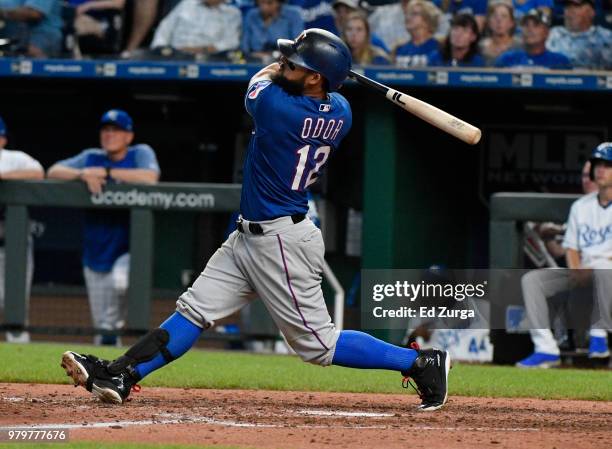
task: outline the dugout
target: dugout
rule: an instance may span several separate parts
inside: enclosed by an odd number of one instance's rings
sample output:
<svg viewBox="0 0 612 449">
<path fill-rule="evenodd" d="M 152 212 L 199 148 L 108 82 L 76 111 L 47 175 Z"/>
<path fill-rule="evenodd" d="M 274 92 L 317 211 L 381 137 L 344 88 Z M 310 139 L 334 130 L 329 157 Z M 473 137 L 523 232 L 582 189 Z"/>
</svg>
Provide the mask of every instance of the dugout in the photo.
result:
<svg viewBox="0 0 612 449">
<path fill-rule="evenodd" d="M 564 74 L 539 80 L 534 73 L 530 83 L 505 72 L 371 70 L 366 74 L 438 106 L 483 128 L 483 141 L 476 147 L 468 146 L 405 113 L 377 95 L 349 82 L 343 90 L 353 107 L 353 129 L 331 161 L 318 191 L 326 224 L 327 257 L 348 294 L 346 321 L 348 327 L 358 327 L 358 298 L 354 280 L 360 268 L 425 268 L 435 263 L 458 268 L 488 266 L 489 196 L 498 191 L 577 193 L 580 189 L 578 171 L 594 145 L 608 138 L 612 123 L 607 109 L 611 99 L 612 79 L 609 74 Z M 0 65 L 0 112 L 9 126 L 9 148 L 21 149 L 33 155 L 45 166 L 97 143 L 97 122 L 102 112 L 112 107 L 127 109 L 135 119 L 136 141 L 150 143 L 157 152 L 164 182 L 196 182 L 231 183 L 239 176 L 235 163 L 251 127 L 241 100 L 249 74 L 257 68 L 222 67 L 214 77 L 210 68 L 200 67 L 199 78 L 191 79 L 180 70 L 153 77 L 117 64 L 116 76 L 104 76 L 105 65 L 97 72 L 97 62 L 69 63 L 84 67 L 81 72 L 44 72 L 45 65 L 34 62 L 29 74 L 22 71 L 23 61 L 3 61 Z M 159 215 L 155 232 L 154 288 L 172 297 L 201 267 L 223 239 L 230 213 L 194 214 L 190 220 L 171 214 Z M 50 230 L 36 240 L 35 294 L 38 288 L 78 285 L 82 282 L 80 270 L 80 213 L 63 213 L 60 218 L 52 211 L 42 208 L 32 214 Z M 362 246 L 354 247 L 355 233 Z"/>
</svg>

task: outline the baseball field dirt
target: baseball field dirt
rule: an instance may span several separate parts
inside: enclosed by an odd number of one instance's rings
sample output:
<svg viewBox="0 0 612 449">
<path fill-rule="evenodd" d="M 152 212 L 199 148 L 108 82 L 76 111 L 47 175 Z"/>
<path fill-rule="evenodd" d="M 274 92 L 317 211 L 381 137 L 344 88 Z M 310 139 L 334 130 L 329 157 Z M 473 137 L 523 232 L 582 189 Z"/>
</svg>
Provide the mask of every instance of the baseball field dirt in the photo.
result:
<svg viewBox="0 0 612 449">
<path fill-rule="evenodd" d="M 70 441 L 123 442 L 222 445 L 277 449 L 296 448 L 421 448 L 433 449 L 440 448 L 507 447 L 563 449 L 608 448 L 612 437 L 612 402 L 598 401 L 555 400 L 451 397 L 445 409 L 428 413 L 415 411 L 417 396 L 397 394 L 367 394 L 193 389 L 145 388 L 122 407 L 101 404 L 83 389 L 65 385 L 17 384 L 2 383 L 0 387 L 0 426 L 33 426 L 44 428 L 54 424 L 70 430 Z"/>
</svg>

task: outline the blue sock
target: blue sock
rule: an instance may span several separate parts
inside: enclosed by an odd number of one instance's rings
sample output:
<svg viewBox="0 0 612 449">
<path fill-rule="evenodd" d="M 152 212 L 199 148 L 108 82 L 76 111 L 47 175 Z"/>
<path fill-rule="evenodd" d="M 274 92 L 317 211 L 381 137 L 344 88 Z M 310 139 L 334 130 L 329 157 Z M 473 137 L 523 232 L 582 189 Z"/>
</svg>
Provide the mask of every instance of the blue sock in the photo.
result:
<svg viewBox="0 0 612 449">
<path fill-rule="evenodd" d="M 332 363 L 336 365 L 355 368 L 372 369 L 385 369 L 399 371 L 406 371 L 412 366 L 417 356 L 417 351 L 392 345 L 363 332 L 353 331 L 342 331 L 336 344 L 335 352 Z"/>
<path fill-rule="evenodd" d="M 202 333 L 203 329 L 195 325 L 177 312 L 173 313 L 160 327 L 168 332 L 169 338 L 167 349 L 174 358 L 180 357 L 192 347 Z M 135 368 L 141 379 L 142 378 L 161 367 L 168 364 L 160 352 L 152 360 L 138 364 Z"/>
</svg>

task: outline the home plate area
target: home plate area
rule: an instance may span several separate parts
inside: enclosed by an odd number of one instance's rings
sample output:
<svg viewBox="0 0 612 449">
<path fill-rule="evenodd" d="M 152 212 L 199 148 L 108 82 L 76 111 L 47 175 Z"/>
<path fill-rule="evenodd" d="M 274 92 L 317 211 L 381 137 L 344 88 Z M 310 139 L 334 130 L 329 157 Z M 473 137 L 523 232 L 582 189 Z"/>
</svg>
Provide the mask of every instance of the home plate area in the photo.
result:
<svg viewBox="0 0 612 449">
<path fill-rule="evenodd" d="M 122 406 L 102 405 L 83 389 L 66 385 L 0 384 L 0 429 L 6 432 L 7 428 L 68 429 L 71 440 L 244 446 L 251 448 L 316 448 L 320 447 L 417 448 L 479 447 L 572 448 L 607 448 L 612 440 L 612 402 L 520 399 L 451 397 L 444 409 L 434 412 L 419 412 L 414 409 L 419 400 L 412 394 L 364 394 L 228 390 L 145 388 Z"/>
</svg>

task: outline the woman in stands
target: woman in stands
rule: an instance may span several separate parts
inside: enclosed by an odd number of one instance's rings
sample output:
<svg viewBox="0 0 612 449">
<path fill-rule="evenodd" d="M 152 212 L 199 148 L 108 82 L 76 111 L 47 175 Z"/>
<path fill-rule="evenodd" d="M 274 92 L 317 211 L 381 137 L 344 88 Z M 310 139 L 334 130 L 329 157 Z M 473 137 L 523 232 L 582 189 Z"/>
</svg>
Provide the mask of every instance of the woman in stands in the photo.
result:
<svg viewBox="0 0 612 449">
<path fill-rule="evenodd" d="M 389 57 L 385 51 L 378 47 L 371 45 L 371 36 L 369 24 L 365 15 L 359 12 L 354 12 L 348 16 L 342 39 L 346 42 L 352 53 L 353 62 L 358 65 L 389 65 L 391 62 Z"/>
<path fill-rule="evenodd" d="M 492 2 L 489 6 L 485 26 L 487 36 L 480 41 L 480 53 L 484 59 L 486 65 L 492 66 L 498 56 L 509 50 L 519 49 L 521 46 L 520 40 L 515 36 L 516 26 L 516 22 L 514 16 L 514 9 L 511 2 L 500 0 Z"/>
<path fill-rule="evenodd" d="M 428 64 L 430 66 L 472 67 L 480 67 L 484 66 L 484 60 L 478 53 L 479 30 L 477 23 L 473 15 L 469 14 L 458 14 L 451 20 L 451 29 L 448 37 L 440 49 L 430 54 Z"/>
</svg>

